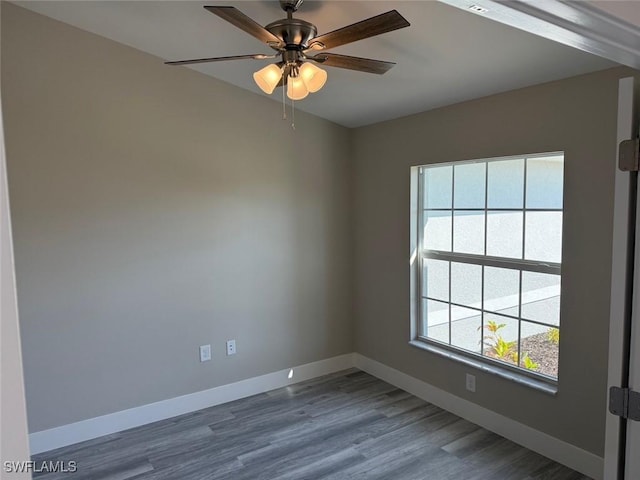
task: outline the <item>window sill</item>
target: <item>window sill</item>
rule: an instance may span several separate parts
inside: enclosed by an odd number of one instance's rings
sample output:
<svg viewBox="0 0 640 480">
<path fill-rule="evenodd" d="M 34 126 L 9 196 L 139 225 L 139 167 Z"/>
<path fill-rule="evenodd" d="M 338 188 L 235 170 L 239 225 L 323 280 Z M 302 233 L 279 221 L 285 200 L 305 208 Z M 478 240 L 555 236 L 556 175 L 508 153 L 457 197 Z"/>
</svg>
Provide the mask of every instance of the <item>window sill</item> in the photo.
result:
<svg viewBox="0 0 640 480">
<path fill-rule="evenodd" d="M 530 388 L 534 389 L 553 396 L 557 395 L 558 389 L 557 384 L 532 378 L 526 375 L 518 373 L 491 363 L 469 357 L 465 355 L 418 340 L 413 340 L 408 343 L 415 347 L 452 360 L 482 371 Z"/>
</svg>

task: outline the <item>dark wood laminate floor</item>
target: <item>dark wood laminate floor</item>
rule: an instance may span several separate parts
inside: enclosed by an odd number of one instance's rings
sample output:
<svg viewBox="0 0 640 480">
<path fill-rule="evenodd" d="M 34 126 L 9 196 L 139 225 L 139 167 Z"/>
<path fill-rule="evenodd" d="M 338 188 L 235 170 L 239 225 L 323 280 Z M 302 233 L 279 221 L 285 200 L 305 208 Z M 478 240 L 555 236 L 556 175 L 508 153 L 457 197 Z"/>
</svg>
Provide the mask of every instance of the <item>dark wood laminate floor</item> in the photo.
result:
<svg viewBox="0 0 640 480">
<path fill-rule="evenodd" d="M 37 455 L 34 461 L 77 461 L 77 473 L 46 473 L 33 475 L 38 480 L 70 479 L 115 480 L 197 480 L 220 479 L 249 480 L 337 480 L 341 479 L 392 480 L 578 480 L 586 477 L 360 371 L 350 370 L 217 406 Z"/>
</svg>

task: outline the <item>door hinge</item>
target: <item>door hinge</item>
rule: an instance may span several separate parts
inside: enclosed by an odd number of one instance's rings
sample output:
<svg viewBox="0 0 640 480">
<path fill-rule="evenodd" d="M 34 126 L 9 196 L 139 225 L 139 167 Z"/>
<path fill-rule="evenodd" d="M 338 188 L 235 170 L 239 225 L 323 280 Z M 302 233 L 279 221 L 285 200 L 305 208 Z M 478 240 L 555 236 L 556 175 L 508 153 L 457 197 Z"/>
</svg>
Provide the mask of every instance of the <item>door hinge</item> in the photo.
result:
<svg viewBox="0 0 640 480">
<path fill-rule="evenodd" d="M 619 145 L 619 169 L 623 171 L 640 171 L 640 139 L 634 139 L 622 141 Z"/>
<path fill-rule="evenodd" d="M 640 421 L 640 392 L 636 392 L 628 388 L 614 387 L 610 387 L 609 394 L 609 411 L 613 414 L 629 420 Z"/>
</svg>

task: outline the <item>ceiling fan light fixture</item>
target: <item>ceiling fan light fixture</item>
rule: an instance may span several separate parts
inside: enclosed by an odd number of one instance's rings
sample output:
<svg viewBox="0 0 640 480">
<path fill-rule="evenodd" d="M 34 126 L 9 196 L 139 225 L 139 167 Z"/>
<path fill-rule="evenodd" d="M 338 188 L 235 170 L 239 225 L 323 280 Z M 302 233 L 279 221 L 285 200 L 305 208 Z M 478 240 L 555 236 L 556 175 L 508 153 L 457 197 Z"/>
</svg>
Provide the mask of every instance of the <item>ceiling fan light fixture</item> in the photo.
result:
<svg viewBox="0 0 640 480">
<path fill-rule="evenodd" d="M 295 100 L 301 100 L 307 97 L 309 93 L 309 91 L 303 80 L 301 76 L 293 77 L 289 76 L 287 83 L 287 95 L 290 99 Z"/>
<path fill-rule="evenodd" d="M 300 67 L 299 74 L 309 92 L 314 93 L 320 90 L 325 84 L 327 80 L 327 72 L 319 68 L 312 63 L 306 62 Z"/>
<path fill-rule="evenodd" d="M 276 64 L 271 64 L 255 72 L 253 75 L 254 80 L 260 89 L 267 94 L 272 94 L 282 77 L 283 69 Z"/>
</svg>

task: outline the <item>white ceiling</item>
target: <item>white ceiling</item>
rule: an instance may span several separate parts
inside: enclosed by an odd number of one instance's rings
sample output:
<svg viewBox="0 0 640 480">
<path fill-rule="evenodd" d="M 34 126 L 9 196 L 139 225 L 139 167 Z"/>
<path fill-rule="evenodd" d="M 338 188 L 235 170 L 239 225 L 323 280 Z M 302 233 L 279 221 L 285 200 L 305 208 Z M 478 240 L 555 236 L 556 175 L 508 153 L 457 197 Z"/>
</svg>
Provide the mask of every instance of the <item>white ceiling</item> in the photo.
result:
<svg viewBox="0 0 640 480">
<path fill-rule="evenodd" d="M 334 49 L 332 52 L 397 62 L 396 66 L 383 76 L 327 67 L 329 77 L 324 89 L 295 104 L 297 108 L 349 127 L 365 125 L 501 92 L 611 67 L 615 63 L 435 1 L 313 1 L 307 0 L 295 16 L 314 23 L 321 34 L 395 8 L 411 23 L 410 27 Z M 257 40 L 203 9 L 202 5 L 233 5 L 262 25 L 285 16 L 275 1 L 220 1 L 38 1 L 16 2 L 21 6 L 152 54 L 167 60 L 260 53 L 270 53 L 270 49 Z M 269 61 L 243 60 L 173 68 L 191 68 L 251 91 L 262 94 L 253 81 L 251 74 Z M 273 95 L 274 101 L 282 101 L 278 91 Z"/>
</svg>

